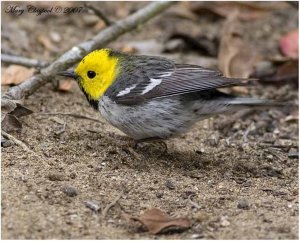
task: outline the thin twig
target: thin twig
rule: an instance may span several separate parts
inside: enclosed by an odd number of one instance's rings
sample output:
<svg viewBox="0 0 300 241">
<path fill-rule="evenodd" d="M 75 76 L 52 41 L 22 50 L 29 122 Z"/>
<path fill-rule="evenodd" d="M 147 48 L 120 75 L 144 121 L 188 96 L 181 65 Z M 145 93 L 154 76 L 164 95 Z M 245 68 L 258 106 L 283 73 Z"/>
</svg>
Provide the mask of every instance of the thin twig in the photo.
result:
<svg viewBox="0 0 300 241">
<path fill-rule="evenodd" d="M 47 62 L 34 59 L 24 57 L 20 56 L 15 56 L 7 54 L 1 54 L 1 61 L 8 64 L 13 64 L 20 65 L 28 67 L 42 68 L 47 66 L 50 63 L 47 63 Z"/>
<path fill-rule="evenodd" d="M 45 160 L 43 156 L 40 155 L 32 150 L 23 142 L 19 140 L 15 137 L 9 134 L 2 130 L 1 131 L 1 135 L 6 138 L 12 141 L 17 145 L 19 146 L 25 151 L 39 158 L 39 161 L 41 161 L 47 166 L 49 166 L 49 163 Z"/>
<path fill-rule="evenodd" d="M 103 220 L 105 218 L 107 213 L 112 207 L 116 205 L 116 203 L 120 200 L 124 193 L 124 191 L 120 191 L 122 192 L 109 204 L 105 207 L 105 210 L 104 208 L 102 212 L 102 216 Z"/>
<path fill-rule="evenodd" d="M 33 151 L 24 143 L 13 136 L 9 134 L 2 130 L 1 132 L 2 136 L 12 141 L 17 145 L 23 148 L 23 150 L 25 150 L 27 152 L 35 155 L 38 156 L 38 154 L 37 154 Z"/>
<path fill-rule="evenodd" d="M 46 115 L 59 115 L 70 116 L 76 118 L 91 120 L 97 122 L 102 123 L 100 124 L 104 124 L 103 122 L 98 119 L 91 117 L 86 116 L 84 115 L 73 113 L 66 113 L 58 112 L 55 112 L 51 113 L 37 113 L 35 114 Z"/>
<path fill-rule="evenodd" d="M 30 95 L 36 90 L 47 83 L 53 80 L 57 72 L 65 70 L 72 66 L 85 56 L 87 53 L 105 46 L 122 35 L 133 30 L 138 26 L 146 22 L 177 2 L 171 2 L 163 1 L 161 2 L 154 2 L 149 4 L 140 10 L 108 27 L 89 40 L 73 47 L 72 49 L 66 52 L 45 68 L 41 70 L 41 74 L 35 75 L 18 85 L 11 88 L 4 94 L 2 98 L 13 100 L 21 99 Z"/>
<path fill-rule="evenodd" d="M 83 4 L 89 9 L 104 22 L 106 26 L 109 26 L 113 24 L 113 22 L 108 19 L 103 12 L 99 9 L 98 9 L 92 5 L 88 3 Z"/>
</svg>

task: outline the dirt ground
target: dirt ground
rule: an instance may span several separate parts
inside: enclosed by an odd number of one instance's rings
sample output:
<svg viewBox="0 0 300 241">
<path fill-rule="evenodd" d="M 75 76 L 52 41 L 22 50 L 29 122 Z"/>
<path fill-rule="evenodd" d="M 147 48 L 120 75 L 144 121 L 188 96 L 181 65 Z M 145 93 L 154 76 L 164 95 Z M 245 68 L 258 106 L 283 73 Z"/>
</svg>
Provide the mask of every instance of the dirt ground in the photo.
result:
<svg viewBox="0 0 300 241">
<path fill-rule="evenodd" d="M 197 123 L 192 130 L 181 137 L 166 141 L 168 148 L 166 153 L 160 144 L 147 144 L 133 150 L 129 145 L 130 139 L 108 124 L 88 104 L 84 96 L 76 85 L 66 92 L 55 91 L 53 85 L 47 84 L 24 101 L 25 105 L 35 113 L 22 118 L 23 127 L 21 132 L 11 133 L 37 154 L 32 154 L 13 144 L 2 149 L 2 183 L 1 187 L 2 215 L 2 239 L 298 239 L 298 159 L 292 158 L 291 153 L 298 152 L 298 120 L 286 120 L 297 107 L 258 111 L 237 119 L 226 131 L 225 124 L 235 116 L 220 116 Z M 2 48 L 8 52 L 42 60 L 50 61 L 76 44 L 88 39 L 100 30 L 97 17 L 86 13 L 54 16 L 46 15 L 38 17 L 32 14 L 17 16 L 4 12 L 11 3 L 2 3 Z M 219 38 L 224 19 L 198 16 L 197 20 L 176 16 L 170 10 L 133 32 L 122 37 L 108 46 L 119 49 L 130 48 L 131 44 L 140 43 L 142 53 L 161 54 L 181 62 L 198 64 L 200 54 L 193 51 L 167 53 L 155 52 L 160 45 L 164 45 L 168 34 L 179 31 L 192 35 L 205 34 L 211 38 Z M 293 6 L 273 11 L 267 16 L 255 21 L 248 21 L 243 24 L 245 37 L 254 44 L 259 52 L 267 55 L 278 54 L 278 40 L 282 35 L 297 27 L 298 12 Z M 150 235 L 140 223 L 126 220 L 123 214 L 138 215 L 152 208 L 158 208 L 175 217 L 188 217 L 191 221 L 191 228 L 180 232 L 173 231 L 157 235 Z M 250 87 L 248 95 L 297 102 L 299 89 L 295 83 L 288 82 L 280 85 L 259 85 Z M 104 10 L 111 19 L 117 20 L 138 9 L 146 3 L 115 3 L 95 3 Z M 121 193 L 125 192 L 122 198 L 107 213 L 105 218 L 101 218 L 101 211 Z M 100 121 L 75 118 L 69 115 L 46 115 L 41 113 L 58 113 L 75 113 L 95 118 Z M 90 201 L 100 206 L 100 211 L 96 212 L 86 207 L 85 201 Z M 54 46 L 46 46 L 37 40 L 41 35 L 46 36 Z M 68 4 L 82 6 L 82 2 L 72 3 L 45 3 L 45 6 Z M 209 65 L 214 65 L 216 56 L 209 56 Z M 14 4 L 21 6 L 29 5 L 23 2 Z M 8 88 L 2 86 L 2 94 Z"/>
</svg>

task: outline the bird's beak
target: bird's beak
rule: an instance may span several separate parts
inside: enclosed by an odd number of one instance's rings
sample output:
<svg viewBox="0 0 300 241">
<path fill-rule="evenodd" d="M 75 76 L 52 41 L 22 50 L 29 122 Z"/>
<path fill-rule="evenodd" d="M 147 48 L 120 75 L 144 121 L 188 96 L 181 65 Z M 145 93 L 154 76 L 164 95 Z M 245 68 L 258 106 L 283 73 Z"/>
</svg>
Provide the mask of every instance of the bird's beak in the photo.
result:
<svg viewBox="0 0 300 241">
<path fill-rule="evenodd" d="M 66 71 L 58 72 L 57 74 L 61 76 L 72 78 L 76 80 L 78 77 L 75 73 L 74 70 L 68 70 Z"/>
</svg>

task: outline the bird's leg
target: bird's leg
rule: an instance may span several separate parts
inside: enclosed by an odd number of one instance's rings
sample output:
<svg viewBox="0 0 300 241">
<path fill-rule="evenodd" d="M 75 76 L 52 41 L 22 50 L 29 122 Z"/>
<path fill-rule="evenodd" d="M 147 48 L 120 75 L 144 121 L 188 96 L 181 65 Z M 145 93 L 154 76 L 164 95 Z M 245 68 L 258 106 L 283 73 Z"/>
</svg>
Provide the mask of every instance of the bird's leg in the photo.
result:
<svg viewBox="0 0 300 241">
<path fill-rule="evenodd" d="M 163 146 L 164 150 L 163 153 L 167 152 L 168 148 L 166 142 L 165 144 L 164 139 L 157 137 L 150 137 L 152 138 L 147 138 L 143 139 L 135 140 L 135 143 L 134 148 L 137 149 L 141 146 L 142 143 L 147 143 L 153 146 L 155 146 L 155 144 L 161 144 L 159 145 Z M 143 145 L 142 146 L 143 148 Z"/>
</svg>

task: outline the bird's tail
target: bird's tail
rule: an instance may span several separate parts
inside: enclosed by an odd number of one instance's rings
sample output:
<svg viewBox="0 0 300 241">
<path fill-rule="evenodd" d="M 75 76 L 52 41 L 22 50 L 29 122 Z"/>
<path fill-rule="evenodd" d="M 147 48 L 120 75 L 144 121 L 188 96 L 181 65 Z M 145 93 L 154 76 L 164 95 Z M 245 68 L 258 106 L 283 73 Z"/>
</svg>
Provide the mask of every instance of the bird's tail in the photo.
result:
<svg viewBox="0 0 300 241">
<path fill-rule="evenodd" d="M 271 108 L 278 108 L 282 107 L 289 106 L 289 104 L 281 101 L 271 100 L 262 99 L 250 98 L 237 97 L 226 101 L 228 104 L 235 107 L 248 108 L 262 109 Z"/>
</svg>

